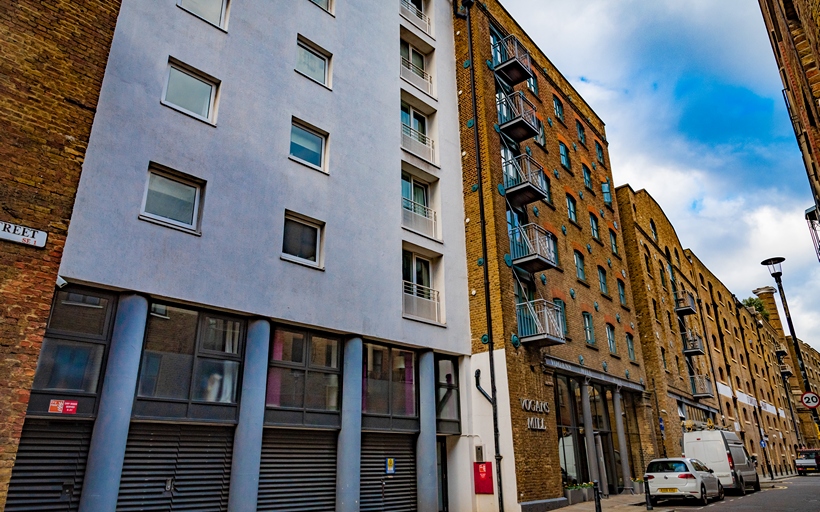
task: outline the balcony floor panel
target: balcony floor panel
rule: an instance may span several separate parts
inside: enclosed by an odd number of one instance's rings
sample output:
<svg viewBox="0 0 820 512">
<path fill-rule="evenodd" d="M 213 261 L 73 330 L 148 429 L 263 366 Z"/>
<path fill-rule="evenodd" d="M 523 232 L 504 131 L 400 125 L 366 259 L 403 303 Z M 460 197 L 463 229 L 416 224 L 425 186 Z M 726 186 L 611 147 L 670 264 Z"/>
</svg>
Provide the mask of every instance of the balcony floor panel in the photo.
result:
<svg viewBox="0 0 820 512">
<path fill-rule="evenodd" d="M 515 259 L 511 262 L 516 266 L 529 273 L 533 273 L 548 270 L 556 266 L 548 259 L 540 255 L 533 254 L 524 257 Z"/>
<path fill-rule="evenodd" d="M 533 203 L 540 200 L 545 200 L 547 197 L 545 193 L 533 185 L 532 183 L 527 182 L 516 185 L 505 190 L 505 195 L 508 201 L 513 207 L 517 207 Z"/>
<path fill-rule="evenodd" d="M 532 77 L 531 71 L 524 66 L 517 58 L 512 58 L 495 66 L 494 70 L 508 85 L 513 86 L 523 82 Z"/>
<path fill-rule="evenodd" d="M 518 117 L 499 126 L 500 131 L 515 141 L 520 142 L 533 137 L 538 134 L 537 128 L 528 123 L 522 117 Z"/>
<path fill-rule="evenodd" d="M 520 337 L 521 343 L 527 343 L 538 344 L 539 347 L 562 345 L 567 344 L 565 339 L 548 334 L 536 334 L 530 336 Z"/>
</svg>

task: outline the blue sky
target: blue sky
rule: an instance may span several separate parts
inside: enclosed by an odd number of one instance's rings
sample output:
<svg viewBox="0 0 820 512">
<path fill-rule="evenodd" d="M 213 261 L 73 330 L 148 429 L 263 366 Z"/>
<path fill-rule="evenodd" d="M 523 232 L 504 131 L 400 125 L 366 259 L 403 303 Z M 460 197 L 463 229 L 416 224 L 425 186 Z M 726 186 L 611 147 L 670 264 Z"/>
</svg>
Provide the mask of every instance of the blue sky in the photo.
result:
<svg viewBox="0 0 820 512">
<path fill-rule="evenodd" d="M 820 315 L 815 306 L 815 297 L 820 296 L 820 266 L 815 255 L 802 212 L 812 204 L 805 173 L 781 93 L 782 86 L 757 1 L 744 0 L 500 0 L 605 122 L 615 183 L 647 189 L 670 217 L 685 247 L 690 247 L 739 298 L 750 296 L 753 288 L 775 284 L 760 261 L 774 255 L 784 256 L 784 285 L 798 336 L 820 350 Z"/>
</svg>

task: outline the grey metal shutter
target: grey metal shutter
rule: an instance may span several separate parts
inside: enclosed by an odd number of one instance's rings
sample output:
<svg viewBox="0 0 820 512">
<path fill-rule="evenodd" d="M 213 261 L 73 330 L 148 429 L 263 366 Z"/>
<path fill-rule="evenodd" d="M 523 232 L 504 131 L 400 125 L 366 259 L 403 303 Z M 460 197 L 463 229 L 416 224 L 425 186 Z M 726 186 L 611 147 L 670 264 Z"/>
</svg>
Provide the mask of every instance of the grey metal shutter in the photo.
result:
<svg viewBox="0 0 820 512">
<path fill-rule="evenodd" d="M 129 432 L 118 498 L 117 510 L 122 512 L 160 510 L 165 511 L 191 510 L 202 511 L 223 511 L 227 509 L 234 428 L 186 424 L 178 425 L 147 423 L 132 423 Z"/>
<path fill-rule="evenodd" d="M 337 431 L 318 431 L 266 428 L 263 437 L 259 489 L 257 510 L 264 511 L 291 512 L 296 511 L 335 511 Z"/>
<path fill-rule="evenodd" d="M 361 512 L 379 511 L 402 512 L 415 512 L 417 494 L 415 447 L 416 435 L 369 433 L 362 433 L 361 483 Z M 388 457 L 395 459 L 395 475 L 385 475 L 385 464 Z"/>
<path fill-rule="evenodd" d="M 38 511 L 58 512 L 78 510 L 79 501 L 84 475 L 93 423 L 89 421 L 58 421 L 27 419 L 24 424 L 15 464 L 12 473 L 7 496 L 5 512 Z"/>
</svg>

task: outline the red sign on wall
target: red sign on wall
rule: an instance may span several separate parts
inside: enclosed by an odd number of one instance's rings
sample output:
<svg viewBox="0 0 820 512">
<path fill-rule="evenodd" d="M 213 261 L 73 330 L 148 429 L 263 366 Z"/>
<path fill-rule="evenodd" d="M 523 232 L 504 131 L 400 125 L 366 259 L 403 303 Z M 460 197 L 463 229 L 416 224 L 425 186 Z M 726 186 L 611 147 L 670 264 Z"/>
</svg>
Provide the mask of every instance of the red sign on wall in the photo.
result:
<svg viewBox="0 0 820 512">
<path fill-rule="evenodd" d="M 50 400 L 48 411 L 49 413 L 64 414 L 77 414 L 78 401 L 74 400 Z"/>
<path fill-rule="evenodd" d="M 494 494 L 493 478 L 492 471 L 492 462 L 474 462 L 474 470 L 475 492 L 477 494 Z"/>
</svg>

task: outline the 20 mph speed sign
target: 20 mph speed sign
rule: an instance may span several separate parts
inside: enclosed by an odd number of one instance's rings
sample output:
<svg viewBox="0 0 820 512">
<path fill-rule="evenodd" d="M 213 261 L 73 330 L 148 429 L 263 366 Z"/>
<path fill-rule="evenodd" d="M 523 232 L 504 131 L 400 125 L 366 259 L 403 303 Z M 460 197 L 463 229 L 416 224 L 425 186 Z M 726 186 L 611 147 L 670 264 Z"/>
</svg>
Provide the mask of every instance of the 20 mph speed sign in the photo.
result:
<svg viewBox="0 0 820 512">
<path fill-rule="evenodd" d="M 801 401 L 803 405 L 807 407 L 812 409 L 817 408 L 820 403 L 820 397 L 817 393 L 811 392 L 805 392 L 801 397 Z"/>
</svg>

